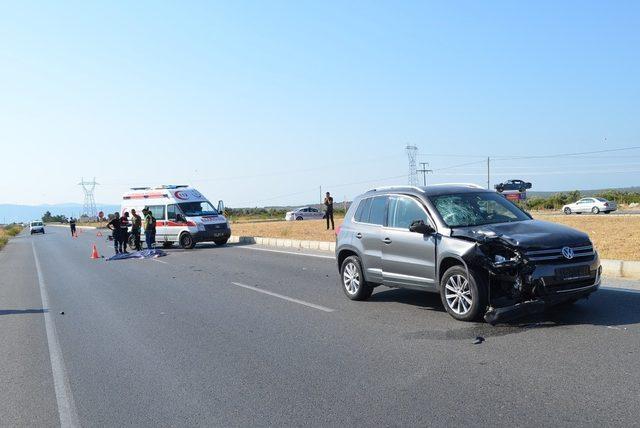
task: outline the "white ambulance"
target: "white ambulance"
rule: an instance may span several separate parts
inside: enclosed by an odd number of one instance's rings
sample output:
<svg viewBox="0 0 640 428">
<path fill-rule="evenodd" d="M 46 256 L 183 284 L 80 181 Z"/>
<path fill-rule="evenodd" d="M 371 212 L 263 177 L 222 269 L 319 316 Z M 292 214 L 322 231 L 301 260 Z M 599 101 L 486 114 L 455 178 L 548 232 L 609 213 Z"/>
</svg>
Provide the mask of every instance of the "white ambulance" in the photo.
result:
<svg viewBox="0 0 640 428">
<path fill-rule="evenodd" d="M 153 188 L 149 187 L 133 188 L 122 196 L 121 215 L 134 209 L 143 218 L 142 209 L 149 208 L 156 220 L 156 244 L 169 248 L 176 242 L 183 248 L 191 249 L 199 242 L 213 242 L 217 245 L 225 245 L 232 233 L 224 214 L 224 202 L 219 201 L 217 209 L 197 190 L 186 185 L 164 185 Z M 141 239 L 144 243 L 144 229 Z"/>
</svg>

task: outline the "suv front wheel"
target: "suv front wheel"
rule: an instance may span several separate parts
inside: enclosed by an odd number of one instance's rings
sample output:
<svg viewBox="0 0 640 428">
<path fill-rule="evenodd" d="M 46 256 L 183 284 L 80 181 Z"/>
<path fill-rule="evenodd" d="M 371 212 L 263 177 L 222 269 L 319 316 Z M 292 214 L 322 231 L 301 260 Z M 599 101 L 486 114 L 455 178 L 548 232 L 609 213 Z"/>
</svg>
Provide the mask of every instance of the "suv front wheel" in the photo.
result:
<svg viewBox="0 0 640 428">
<path fill-rule="evenodd" d="M 359 258 L 356 256 L 348 256 L 343 262 L 340 268 L 342 289 L 350 300 L 365 300 L 369 298 L 373 291 L 373 287 L 368 284 L 364 279 L 361 264 Z"/>
<path fill-rule="evenodd" d="M 447 312 L 454 318 L 461 321 L 472 321 L 477 319 L 486 311 L 487 305 L 487 288 L 485 282 L 471 270 L 467 271 L 463 266 L 453 266 L 446 271 L 443 276 L 441 282 L 441 300 Z"/>
</svg>

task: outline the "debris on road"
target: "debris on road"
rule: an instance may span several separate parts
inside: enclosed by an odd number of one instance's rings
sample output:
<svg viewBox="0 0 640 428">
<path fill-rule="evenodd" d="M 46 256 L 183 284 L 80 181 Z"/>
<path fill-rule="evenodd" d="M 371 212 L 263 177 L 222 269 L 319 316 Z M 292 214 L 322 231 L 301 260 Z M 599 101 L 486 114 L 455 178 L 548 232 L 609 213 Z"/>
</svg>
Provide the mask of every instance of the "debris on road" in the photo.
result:
<svg viewBox="0 0 640 428">
<path fill-rule="evenodd" d="M 155 258 L 162 257 L 168 255 L 164 251 L 156 249 L 149 249 L 127 253 L 120 253 L 106 259 L 108 261 L 116 260 L 133 259 L 142 259 Z"/>
<path fill-rule="evenodd" d="M 477 345 L 483 343 L 485 341 L 484 337 L 480 336 L 477 336 L 473 342 L 474 345 Z"/>
</svg>

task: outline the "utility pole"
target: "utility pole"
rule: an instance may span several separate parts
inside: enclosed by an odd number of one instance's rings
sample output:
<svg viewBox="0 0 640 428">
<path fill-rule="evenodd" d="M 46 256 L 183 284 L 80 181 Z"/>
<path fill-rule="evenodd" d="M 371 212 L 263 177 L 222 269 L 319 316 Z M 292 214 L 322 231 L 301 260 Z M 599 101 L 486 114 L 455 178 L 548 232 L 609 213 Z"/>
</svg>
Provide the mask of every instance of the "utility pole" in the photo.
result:
<svg viewBox="0 0 640 428">
<path fill-rule="evenodd" d="M 487 157 L 487 189 L 491 190 L 490 189 L 490 157 Z"/>
<path fill-rule="evenodd" d="M 429 165 L 427 162 L 420 162 L 421 166 L 422 164 L 422 169 L 418 170 L 417 171 L 417 172 L 421 172 L 423 175 L 423 184 L 426 188 L 427 183 L 426 178 L 427 173 L 433 173 L 433 170 L 425 168 Z"/>
<path fill-rule="evenodd" d="M 320 198 L 319 199 L 321 205 L 323 201 L 322 194 L 322 187 L 320 184 L 319 189 L 319 194 Z"/>
</svg>

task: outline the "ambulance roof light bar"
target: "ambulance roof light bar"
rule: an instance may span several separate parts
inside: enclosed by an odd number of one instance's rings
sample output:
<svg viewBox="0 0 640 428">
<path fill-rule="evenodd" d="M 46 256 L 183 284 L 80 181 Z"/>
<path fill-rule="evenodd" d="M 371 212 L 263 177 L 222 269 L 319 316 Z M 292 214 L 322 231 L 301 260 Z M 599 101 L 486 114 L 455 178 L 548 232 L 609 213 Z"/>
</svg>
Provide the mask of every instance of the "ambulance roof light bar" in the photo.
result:
<svg viewBox="0 0 640 428">
<path fill-rule="evenodd" d="M 190 186 L 186 185 L 162 185 L 155 188 L 158 189 L 173 189 L 186 188 Z"/>
</svg>

